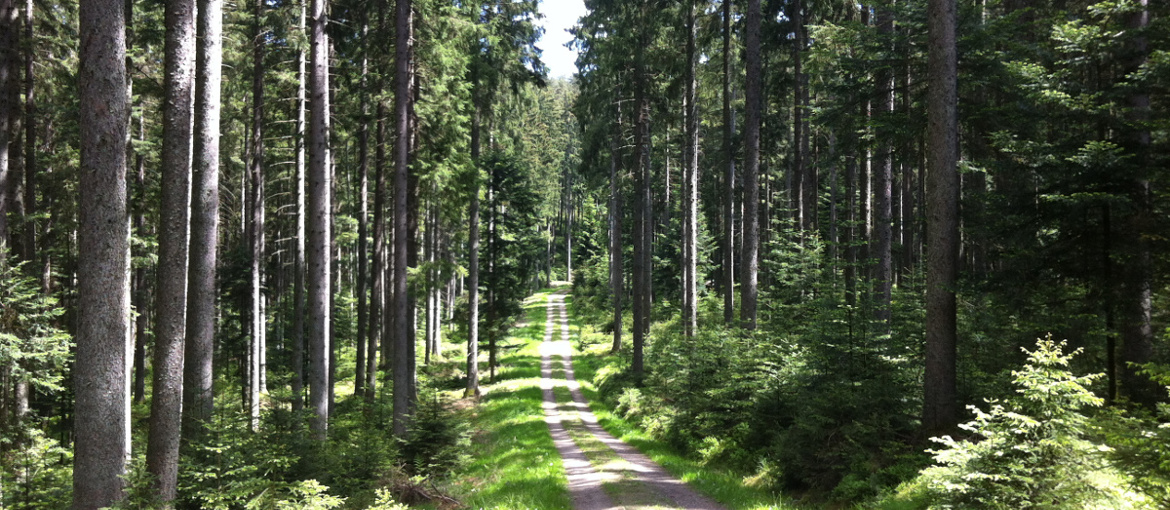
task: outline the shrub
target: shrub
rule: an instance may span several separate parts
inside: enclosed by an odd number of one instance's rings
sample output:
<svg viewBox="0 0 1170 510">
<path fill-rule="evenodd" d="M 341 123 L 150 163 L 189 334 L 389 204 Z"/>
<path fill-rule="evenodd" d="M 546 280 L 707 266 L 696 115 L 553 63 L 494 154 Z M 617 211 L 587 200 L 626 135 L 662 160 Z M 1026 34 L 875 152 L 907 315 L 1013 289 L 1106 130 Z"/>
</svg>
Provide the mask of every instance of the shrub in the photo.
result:
<svg viewBox="0 0 1170 510">
<path fill-rule="evenodd" d="M 1004 402 L 990 401 L 987 412 L 971 406 L 976 419 L 959 426 L 975 436 L 970 440 L 960 441 L 947 436 L 932 439 L 944 447 L 932 452 L 938 464 L 921 472 L 935 504 L 941 508 L 1042 509 L 1097 507 L 1117 509 L 1113 497 L 1100 482 L 1100 473 L 1105 470 L 1101 448 L 1085 438 L 1090 423 L 1081 409 L 1102 405 L 1102 401 L 1085 387 L 1101 375 L 1076 376 L 1067 370 L 1070 359 L 1081 351 L 1064 354 L 1065 342 L 1056 343 L 1049 339 L 1038 341 L 1035 351 L 1029 351 L 1027 365 L 1013 373 L 1017 394 Z"/>
</svg>

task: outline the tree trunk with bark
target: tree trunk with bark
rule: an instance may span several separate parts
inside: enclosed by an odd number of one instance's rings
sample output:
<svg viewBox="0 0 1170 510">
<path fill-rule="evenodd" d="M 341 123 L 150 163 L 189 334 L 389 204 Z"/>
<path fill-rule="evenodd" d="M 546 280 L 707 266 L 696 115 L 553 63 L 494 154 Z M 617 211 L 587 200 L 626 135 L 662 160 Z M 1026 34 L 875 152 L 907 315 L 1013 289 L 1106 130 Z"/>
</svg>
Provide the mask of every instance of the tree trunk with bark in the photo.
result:
<svg viewBox="0 0 1170 510">
<path fill-rule="evenodd" d="M 156 336 L 149 438 L 147 448 L 147 469 L 155 477 L 154 486 L 162 502 L 174 500 L 176 493 L 182 402 L 182 387 L 184 367 L 184 347 L 187 298 L 188 247 L 191 182 L 191 168 L 196 9 L 194 0 L 168 0 L 166 4 L 165 98 L 163 113 L 162 171 L 156 316 Z"/>
<path fill-rule="evenodd" d="M 761 108 L 761 82 L 760 29 L 761 8 L 759 0 L 749 0 L 745 23 L 746 65 L 745 110 L 745 134 L 744 209 L 743 216 L 744 232 L 741 268 L 743 272 L 742 280 L 741 322 L 746 329 L 755 329 L 757 320 L 757 287 L 759 243 L 759 153 Z"/>
<path fill-rule="evenodd" d="M 395 91 L 395 163 L 394 240 L 395 244 L 394 291 L 395 346 L 394 367 L 393 433 L 400 438 L 406 438 L 416 399 L 413 389 L 413 375 L 411 369 L 415 352 L 414 331 L 408 292 L 407 277 L 409 241 L 408 190 L 411 137 L 412 88 L 413 82 L 411 74 L 413 26 L 412 0 L 396 0 Z"/>
<path fill-rule="evenodd" d="M 693 1 L 687 5 L 687 27 L 685 89 L 685 138 L 683 192 L 684 221 L 683 238 L 683 317 L 686 337 L 694 337 L 697 327 L 697 243 L 699 148 L 699 123 L 697 101 L 697 83 L 696 70 L 697 66 L 695 5 Z"/>
<path fill-rule="evenodd" d="M 731 35 L 732 0 L 723 0 L 723 90 L 722 94 L 723 118 L 723 151 L 725 159 L 723 219 L 723 260 L 724 322 L 729 325 L 734 321 L 735 287 L 735 225 L 734 216 L 736 192 L 735 185 L 735 158 L 733 142 L 735 128 L 734 123 L 732 76 Z"/>
<path fill-rule="evenodd" d="M 248 232 L 250 252 L 250 339 L 251 357 L 249 390 L 249 405 L 252 429 L 256 430 L 259 424 L 265 351 L 264 346 L 264 336 L 266 324 L 263 302 L 264 298 L 265 220 L 265 187 L 264 164 L 265 153 L 264 134 L 264 74 L 265 30 L 262 24 L 264 13 L 264 0 L 256 0 L 254 7 L 252 98 L 251 154 L 249 172 L 250 185 L 249 202 L 249 225 Z"/>
<path fill-rule="evenodd" d="M 183 408 L 183 438 L 188 441 L 198 440 L 212 417 L 214 376 L 213 367 L 216 302 L 216 265 L 219 215 L 219 159 L 223 0 L 200 0 L 198 7 L 198 30 L 196 104 L 196 130 L 193 175 L 189 286 Z"/>
<path fill-rule="evenodd" d="M 130 451 L 130 418 L 129 409 L 130 320 L 129 279 L 130 267 L 129 218 L 127 209 L 125 144 L 128 128 L 128 100 L 126 92 L 124 1 L 118 0 L 92 0 L 80 4 L 79 108 L 80 140 L 79 199 L 78 235 L 76 361 L 73 373 L 75 395 L 73 495 L 75 510 L 92 510 L 111 506 L 124 499 L 126 465 Z"/>
<path fill-rule="evenodd" d="M 307 190 L 307 285 L 310 404 L 313 414 L 310 424 L 316 440 L 326 440 L 328 426 L 329 368 L 329 354 L 331 319 L 330 299 L 332 282 L 330 257 L 332 176 L 330 167 L 329 122 L 329 75 L 326 0 L 311 0 L 308 21 L 310 32 L 310 64 L 309 103 Z"/>
<path fill-rule="evenodd" d="M 957 279 L 959 257 L 958 206 L 959 193 L 957 163 L 958 148 L 957 91 L 956 0 L 930 0 L 928 4 L 929 51 L 928 60 L 928 173 L 927 222 L 926 333 L 925 386 L 923 425 L 926 432 L 932 434 L 945 433 L 957 424 L 958 412 L 956 389 L 956 307 L 955 286 Z"/>
</svg>

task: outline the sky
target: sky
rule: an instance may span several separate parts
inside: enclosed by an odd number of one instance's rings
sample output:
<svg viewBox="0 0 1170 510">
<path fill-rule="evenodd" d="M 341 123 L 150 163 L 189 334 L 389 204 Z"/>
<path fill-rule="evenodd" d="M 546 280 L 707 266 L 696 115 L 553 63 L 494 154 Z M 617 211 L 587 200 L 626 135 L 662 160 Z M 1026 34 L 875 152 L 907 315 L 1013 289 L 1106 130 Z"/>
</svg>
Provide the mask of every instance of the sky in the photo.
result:
<svg viewBox="0 0 1170 510">
<path fill-rule="evenodd" d="M 573 36 L 566 31 L 576 24 L 578 18 L 585 15 L 586 11 L 583 0 L 541 0 L 539 9 L 545 18 L 539 23 L 545 28 L 539 47 L 543 50 L 542 57 L 543 62 L 548 66 L 550 78 L 570 78 L 576 71 L 575 63 L 576 57 L 576 52 L 564 46 Z"/>
</svg>

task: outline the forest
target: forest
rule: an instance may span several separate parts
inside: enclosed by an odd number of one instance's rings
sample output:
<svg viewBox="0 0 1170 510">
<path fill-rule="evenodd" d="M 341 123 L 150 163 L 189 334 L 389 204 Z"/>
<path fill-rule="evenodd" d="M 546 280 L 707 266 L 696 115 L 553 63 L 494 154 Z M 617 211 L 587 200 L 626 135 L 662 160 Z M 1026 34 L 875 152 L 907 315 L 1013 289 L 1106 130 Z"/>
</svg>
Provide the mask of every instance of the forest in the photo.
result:
<svg viewBox="0 0 1170 510">
<path fill-rule="evenodd" d="M 570 29 L 577 72 L 562 78 L 550 72 L 543 20 L 570 0 L 49 0 L 0 0 L 0 509 L 589 509 L 626 508 L 753 509 L 872 508 L 1153 509 L 1170 507 L 1170 215 L 1170 2 L 1139 0 L 584 0 L 585 12 Z"/>
</svg>

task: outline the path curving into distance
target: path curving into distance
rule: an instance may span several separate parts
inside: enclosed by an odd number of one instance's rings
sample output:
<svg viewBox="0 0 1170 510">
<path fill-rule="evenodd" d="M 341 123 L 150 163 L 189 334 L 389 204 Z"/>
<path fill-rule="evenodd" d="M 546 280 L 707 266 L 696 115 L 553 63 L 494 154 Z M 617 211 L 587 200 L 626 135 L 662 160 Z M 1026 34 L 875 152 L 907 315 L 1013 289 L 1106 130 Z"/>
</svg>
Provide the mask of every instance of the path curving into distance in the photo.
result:
<svg viewBox="0 0 1170 510">
<path fill-rule="evenodd" d="M 541 366 L 544 413 L 557 450 L 561 456 L 567 477 L 570 494 L 575 510 L 594 510 L 648 508 L 664 508 L 694 510 L 725 510 L 718 503 L 696 492 L 656 463 L 632 447 L 612 436 L 601 427 L 580 390 L 572 369 L 570 336 L 563 289 L 548 297 L 545 338 L 541 348 Z"/>
</svg>

